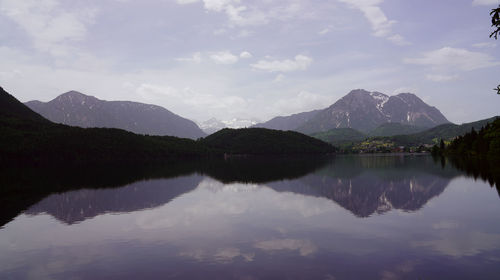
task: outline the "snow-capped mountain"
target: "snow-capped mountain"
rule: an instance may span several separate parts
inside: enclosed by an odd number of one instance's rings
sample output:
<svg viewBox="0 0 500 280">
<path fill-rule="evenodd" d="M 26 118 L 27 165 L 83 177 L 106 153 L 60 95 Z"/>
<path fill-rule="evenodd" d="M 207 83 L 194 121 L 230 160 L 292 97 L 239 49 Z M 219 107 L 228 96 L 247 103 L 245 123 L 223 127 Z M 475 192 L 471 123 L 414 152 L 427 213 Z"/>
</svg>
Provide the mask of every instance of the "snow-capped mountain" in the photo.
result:
<svg viewBox="0 0 500 280">
<path fill-rule="evenodd" d="M 415 95 L 410 93 L 401 93 L 397 95 L 391 96 L 378 92 L 370 92 L 360 89 L 352 91 L 327 108 L 322 110 L 301 113 L 284 117 L 277 117 L 267 122 L 256 125 L 267 128 L 295 130 L 304 133 L 312 133 L 330 130 L 336 128 L 352 128 L 364 132 L 368 132 L 385 123 L 399 123 L 405 125 L 430 128 L 445 123 L 450 123 L 441 113 L 437 108 L 428 105 Z"/>
<path fill-rule="evenodd" d="M 259 121 L 255 119 L 243 119 L 235 118 L 228 120 L 219 120 L 215 118 L 212 118 L 206 121 L 205 121 L 198 124 L 199 126 L 205 133 L 210 134 L 214 133 L 224 128 L 243 128 L 250 127 L 258 123 Z"/>
<path fill-rule="evenodd" d="M 219 120 L 215 118 L 212 118 L 210 119 L 197 124 L 205 133 L 209 135 L 218 131 L 224 128 L 226 128 L 226 124 Z"/>
</svg>

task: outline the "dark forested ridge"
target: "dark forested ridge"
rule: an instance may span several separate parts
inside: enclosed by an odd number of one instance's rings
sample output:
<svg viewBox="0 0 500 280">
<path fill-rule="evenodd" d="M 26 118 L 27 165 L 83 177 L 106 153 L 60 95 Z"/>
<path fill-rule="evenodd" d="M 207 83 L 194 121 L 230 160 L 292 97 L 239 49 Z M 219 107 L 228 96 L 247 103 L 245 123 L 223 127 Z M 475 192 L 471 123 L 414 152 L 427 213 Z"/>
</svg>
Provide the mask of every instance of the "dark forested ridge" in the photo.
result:
<svg viewBox="0 0 500 280">
<path fill-rule="evenodd" d="M 226 128 L 204 138 L 200 142 L 212 151 L 218 153 L 222 152 L 230 154 L 251 154 L 255 155 L 274 154 L 305 154 L 332 153 L 335 151 L 334 147 L 322 141 L 294 131 L 282 131 L 263 128 L 230 129 Z"/>
<path fill-rule="evenodd" d="M 103 128 L 82 128 L 52 123 L 31 110 L 12 96 L 0 88 L 0 160 L 4 163 L 12 161 L 26 161 L 30 162 L 47 161 L 76 163 L 81 162 L 128 162 L 161 161 L 174 158 L 197 157 L 213 154 L 235 153 L 242 154 L 300 154 L 309 153 L 314 154 L 332 152 L 334 148 L 330 145 L 300 133 L 276 131 L 263 129 L 251 129 L 227 130 L 198 141 L 170 136 L 150 136 L 138 135 L 121 129 Z"/>
<path fill-rule="evenodd" d="M 459 155 L 462 157 L 474 156 L 500 159 L 500 118 L 496 118 L 493 122 L 487 124 L 478 131 L 473 128 L 466 134 L 458 137 L 452 141 L 450 143 L 442 152 L 449 155 Z"/>
</svg>

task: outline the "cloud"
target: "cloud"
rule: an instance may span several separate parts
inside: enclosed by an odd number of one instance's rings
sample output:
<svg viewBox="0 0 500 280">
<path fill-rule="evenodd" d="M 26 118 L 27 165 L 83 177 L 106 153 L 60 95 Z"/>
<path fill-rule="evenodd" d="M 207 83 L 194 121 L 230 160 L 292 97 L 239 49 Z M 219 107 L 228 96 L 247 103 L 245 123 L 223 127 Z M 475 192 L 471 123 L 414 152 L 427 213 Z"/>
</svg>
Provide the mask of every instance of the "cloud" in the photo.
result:
<svg viewBox="0 0 500 280">
<path fill-rule="evenodd" d="M 432 74 L 427 74 L 426 77 L 426 79 L 437 82 L 441 82 L 455 80 L 458 78 L 458 75 L 450 75 Z"/>
<path fill-rule="evenodd" d="M 36 49 L 40 51 L 49 53 L 54 56 L 66 56 L 72 53 L 71 43 L 84 40 L 87 34 L 87 24 L 92 23 L 97 12 L 96 9 L 82 9 L 77 12 L 69 12 L 60 7 L 59 2 L 55 0 L 28 0 L 24 1 L 10 0 L 5 0 L 0 2 L 0 13 L 4 15 L 19 25 L 26 33 L 31 38 Z"/>
<path fill-rule="evenodd" d="M 487 54 L 479 52 L 475 52 L 457 48 L 445 47 L 440 49 L 423 53 L 422 57 L 414 58 L 408 58 L 404 59 L 404 62 L 409 64 L 426 65 L 441 69 L 447 69 L 467 71 L 483 68 L 491 67 L 500 65 L 500 61 L 495 61 L 495 58 Z"/>
<path fill-rule="evenodd" d="M 301 256 L 307 256 L 313 254 L 317 251 L 317 246 L 309 240 L 291 239 L 276 239 L 272 240 L 261 241 L 254 244 L 254 247 L 262 250 L 269 251 L 289 250 L 292 251 L 299 251 Z"/>
<path fill-rule="evenodd" d="M 218 36 L 226 33 L 227 31 L 227 30 L 223 28 L 220 28 L 213 31 L 214 36 L 215 35 Z"/>
<path fill-rule="evenodd" d="M 215 53 L 214 53 L 210 55 L 210 57 L 215 63 L 220 64 L 233 64 L 237 62 L 238 62 L 239 59 L 238 56 L 232 54 L 231 52 L 227 51 L 223 51 Z"/>
<path fill-rule="evenodd" d="M 241 52 L 239 56 L 242 58 L 251 58 L 252 56 L 252 54 L 251 53 L 247 51 L 242 51 L 244 52 Z"/>
<path fill-rule="evenodd" d="M 386 38 L 390 41 L 398 45 L 407 45 L 409 44 L 401 35 L 397 34 L 393 34 L 392 30 L 392 26 L 397 22 L 393 20 L 389 20 L 385 14 L 382 10 L 378 5 L 382 3 L 382 0 L 338 0 L 341 2 L 348 4 L 351 8 L 358 9 L 361 11 L 369 22 L 373 31 L 373 35 L 377 37 L 382 37 Z"/>
<path fill-rule="evenodd" d="M 204 5 L 205 9 L 218 12 L 222 11 L 228 6 L 239 3 L 241 1 L 235 0 L 203 0 Z"/>
<path fill-rule="evenodd" d="M 392 95 L 396 95 L 400 93 L 414 93 L 414 94 L 418 93 L 418 89 L 414 87 L 407 87 L 403 86 L 405 87 L 399 87 L 392 91 Z"/>
<path fill-rule="evenodd" d="M 288 59 L 280 61 L 278 60 L 260 60 L 256 63 L 251 65 L 251 67 L 258 70 L 262 70 L 270 72 L 288 72 L 300 70 L 305 70 L 309 67 L 313 60 L 309 57 L 304 55 L 298 55 L 292 60 Z"/>
<path fill-rule="evenodd" d="M 439 228 L 436 230 L 442 230 L 436 239 L 432 240 L 415 241 L 411 242 L 411 246 L 418 247 L 431 248 L 436 252 L 448 256 L 456 257 L 473 256 L 500 248 L 500 235 L 480 232 L 476 231 L 471 232 L 459 230 L 458 232 L 454 227 L 450 228 Z"/>
<path fill-rule="evenodd" d="M 472 45 L 473 47 L 480 48 L 492 48 L 496 47 L 496 43 L 490 42 L 483 42 L 481 43 L 477 43 Z"/>
<path fill-rule="evenodd" d="M 397 34 L 387 37 L 387 39 L 397 45 L 402 46 L 410 45 L 412 44 L 405 39 L 405 38 L 398 34 Z"/>
<path fill-rule="evenodd" d="M 268 24 L 271 20 L 282 20 L 295 19 L 298 17 L 311 16 L 310 14 L 304 11 L 304 9 L 307 5 L 298 1 L 258 1 L 246 2 L 244 6 L 242 0 L 202 0 L 204 9 L 208 12 L 224 13 L 227 18 L 230 26 L 255 26 Z M 177 3 L 184 4 L 199 2 L 194 0 L 177 0 Z"/>
<path fill-rule="evenodd" d="M 274 82 L 280 82 L 285 81 L 283 80 L 287 77 L 286 76 L 280 73 L 280 74 L 277 75 L 273 81 Z"/>
<path fill-rule="evenodd" d="M 325 35 L 330 32 L 330 29 L 329 28 L 325 28 L 318 32 L 319 35 Z"/>
<path fill-rule="evenodd" d="M 137 93 L 142 97 L 147 100 L 153 100 L 166 97 L 171 98 L 180 98 L 182 97 L 178 90 L 172 87 L 168 86 L 161 86 L 149 84 L 141 84 L 136 90 Z"/>
<path fill-rule="evenodd" d="M 202 56 L 200 52 L 194 52 L 191 57 L 179 58 L 174 59 L 177 61 L 186 62 L 201 63 L 202 59 Z"/>
<path fill-rule="evenodd" d="M 498 0 L 474 0 L 472 3 L 472 5 L 476 5 L 474 6 L 481 5 L 496 5 L 500 4 L 500 1 Z"/>
<path fill-rule="evenodd" d="M 199 1 L 197 0 L 176 0 L 177 3 L 182 5 L 195 3 Z"/>
<path fill-rule="evenodd" d="M 316 94 L 303 90 L 298 92 L 295 96 L 287 96 L 284 98 L 280 99 L 273 103 L 274 111 L 283 112 L 281 113 L 290 114 L 308 111 L 323 108 L 334 102 L 331 97 L 324 96 Z M 274 80 L 281 78 L 279 75 Z"/>
</svg>

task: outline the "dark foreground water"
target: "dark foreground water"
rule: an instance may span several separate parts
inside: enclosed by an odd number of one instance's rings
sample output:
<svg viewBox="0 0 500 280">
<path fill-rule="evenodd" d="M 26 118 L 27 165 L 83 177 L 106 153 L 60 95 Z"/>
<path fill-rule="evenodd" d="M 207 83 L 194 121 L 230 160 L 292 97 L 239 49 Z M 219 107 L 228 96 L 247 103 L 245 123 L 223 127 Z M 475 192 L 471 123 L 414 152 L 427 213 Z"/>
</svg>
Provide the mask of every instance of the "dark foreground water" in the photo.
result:
<svg viewBox="0 0 500 280">
<path fill-rule="evenodd" d="M 94 171 L 81 170 L 71 174 L 57 174 L 57 169 L 45 174 L 38 170 L 35 180 L 14 176 L 7 180 L 9 198 L 2 199 L 9 205 L 0 232 L 0 279 L 500 279 L 500 201 L 497 189 L 486 182 L 468 177 L 463 172 L 424 156 L 342 156 L 326 160 L 267 160 L 263 162 L 243 159 L 216 163 L 201 163 L 184 168 L 177 165 L 150 172 L 125 170 L 106 177 L 106 170 Z M 53 187 L 61 192 L 49 194 L 37 189 Z M 15 193 L 16 181 L 25 194 Z"/>
</svg>

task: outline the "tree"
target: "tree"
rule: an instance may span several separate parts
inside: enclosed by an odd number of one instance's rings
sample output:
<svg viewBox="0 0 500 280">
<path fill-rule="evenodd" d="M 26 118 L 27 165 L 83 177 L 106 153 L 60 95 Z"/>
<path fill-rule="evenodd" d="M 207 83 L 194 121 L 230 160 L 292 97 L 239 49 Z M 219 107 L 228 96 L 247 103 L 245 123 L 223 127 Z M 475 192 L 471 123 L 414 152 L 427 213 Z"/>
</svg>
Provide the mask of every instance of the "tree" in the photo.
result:
<svg viewBox="0 0 500 280">
<path fill-rule="evenodd" d="M 494 9 L 490 12 L 490 14 L 492 18 L 492 27 L 496 29 L 490 34 L 490 38 L 494 37 L 495 39 L 496 40 L 500 31 L 500 6 L 499 4 L 498 8 Z M 493 90 L 497 91 L 497 94 L 500 94 L 500 85 L 499 85 Z"/>
</svg>

